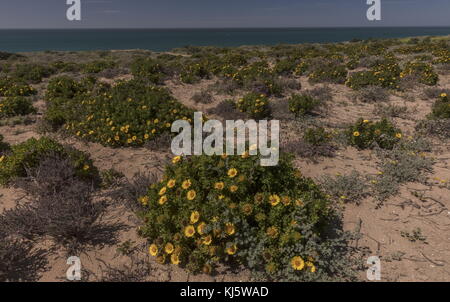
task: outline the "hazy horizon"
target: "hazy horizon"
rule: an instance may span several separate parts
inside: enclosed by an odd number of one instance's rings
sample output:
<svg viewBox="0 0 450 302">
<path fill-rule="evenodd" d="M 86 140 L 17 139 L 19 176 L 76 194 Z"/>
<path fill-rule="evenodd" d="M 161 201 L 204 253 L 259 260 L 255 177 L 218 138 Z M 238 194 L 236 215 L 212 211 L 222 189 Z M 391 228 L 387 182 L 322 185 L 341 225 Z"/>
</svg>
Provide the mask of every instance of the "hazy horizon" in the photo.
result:
<svg viewBox="0 0 450 302">
<path fill-rule="evenodd" d="M 230 0 L 226 2 L 213 0 L 125 0 L 82 0 L 82 20 L 70 22 L 66 18 L 67 5 L 65 0 L 3 0 L 0 4 L 0 29 L 182 29 L 277 28 L 292 28 L 393 27 L 450 27 L 450 19 L 448 15 L 450 8 L 450 0 L 382 0 L 382 21 L 371 22 L 365 17 L 368 6 L 365 0 L 245 0 Z"/>
</svg>

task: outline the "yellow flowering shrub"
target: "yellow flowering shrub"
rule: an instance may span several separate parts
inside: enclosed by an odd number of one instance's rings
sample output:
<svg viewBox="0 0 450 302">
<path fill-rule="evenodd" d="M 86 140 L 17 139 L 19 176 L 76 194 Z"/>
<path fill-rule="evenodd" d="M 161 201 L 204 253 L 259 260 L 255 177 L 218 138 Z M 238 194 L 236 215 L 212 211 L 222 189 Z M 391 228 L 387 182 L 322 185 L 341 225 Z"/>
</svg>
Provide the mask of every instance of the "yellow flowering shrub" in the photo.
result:
<svg viewBox="0 0 450 302">
<path fill-rule="evenodd" d="M 373 148 L 376 145 L 383 149 L 392 149 L 402 138 L 402 132 L 394 126 L 391 122 L 384 118 L 380 121 L 376 122 L 365 120 L 361 118 L 353 125 L 347 129 L 346 134 L 349 144 L 357 147 L 361 149 Z"/>
<path fill-rule="evenodd" d="M 371 69 L 367 71 L 356 72 L 350 75 L 345 84 L 352 89 L 357 90 L 369 86 L 379 86 L 385 88 L 398 89 L 400 88 L 399 84 L 401 72 L 401 69 L 395 59 L 388 57 L 384 62 L 377 64 Z"/>
<path fill-rule="evenodd" d="M 434 72 L 433 65 L 421 62 L 408 62 L 405 67 L 404 71 L 400 75 L 401 78 L 408 76 L 417 76 L 420 83 L 432 86 L 437 84 L 439 78 L 438 74 Z"/>
<path fill-rule="evenodd" d="M 437 101 L 433 104 L 432 111 L 431 115 L 430 116 L 431 118 L 440 119 L 450 119 L 450 96 L 446 93 L 442 93 L 439 97 Z"/>
<path fill-rule="evenodd" d="M 0 96 L 6 97 L 13 96 L 26 96 L 35 95 L 37 92 L 34 88 L 25 83 L 21 80 L 15 79 L 8 77 L 0 77 Z"/>
<path fill-rule="evenodd" d="M 280 278 L 301 279 L 320 271 L 323 264 L 320 251 L 315 248 L 314 242 L 321 236 L 330 216 L 330 204 L 319 188 L 311 179 L 305 178 L 292 165 L 290 156 L 285 154 L 281 156 L 279 165 L 274 167 L 261 167 L 257 156 L 244 156 L 197 156 L 186 158 L 177 157 L 166 169 L 161 182 L 149 186 L 148 194 L 138 199 L 144 209 L 139 215 L 144 224 L 138 230 L 139 235 L 148 239 L 150 255 L 154 256 L 159 263 L 171 263 L 186 268 L 195 273 L 209 273 L 221 264 L 242 264 L 254 272 L 263 274 L 265 279 Z"/>
<path fill-rule="evenodd" d="M 36 113 L 36 109 L 33 106 L 32 101 L 28 98 L 20 96 L 16 96 L 14 97 L 8 97 L 1 99 L 0 97 L 0 117 L 11 117 L 21 115 L 25 115 L 29 114 Z"/>
<path fill-rule="evenodd" d="M 125 146 L 140 146 L 164 133 L 170 133 L 172 122 L 183 119 L 190 121 L 193 117 L 193 111 L 180 103 L 164 88 L 148 85 L 138 80 L 118 81 L 115 86 L 111 87 L 96 83 L 91 93 L 86 93 L 82 83 L 71 83 L 68 88 L 64 88 L 64 96 L 53 97 L 55 91 L 59 83 L 54 83 L 47 95 L 47 99 L 50 109 L 46 117 L 52 119 L 55 124 L 64 125 L 65 130 L 83 139 L 112 147 Z M 67 85 L 62 81 L 63 86 Z"/>
<path fill-rule="evenodd" d="M 241 112 L 246 113 L 252 118 L 257 119 L 261 119 L 266 118 L 270 116 L 270 112 L 269 101 L 265 95 L 261 94 L 253 93 L 248 93 L 243 98 L 239 99 L 236 105 L 237 109 Z"/>
</svg>

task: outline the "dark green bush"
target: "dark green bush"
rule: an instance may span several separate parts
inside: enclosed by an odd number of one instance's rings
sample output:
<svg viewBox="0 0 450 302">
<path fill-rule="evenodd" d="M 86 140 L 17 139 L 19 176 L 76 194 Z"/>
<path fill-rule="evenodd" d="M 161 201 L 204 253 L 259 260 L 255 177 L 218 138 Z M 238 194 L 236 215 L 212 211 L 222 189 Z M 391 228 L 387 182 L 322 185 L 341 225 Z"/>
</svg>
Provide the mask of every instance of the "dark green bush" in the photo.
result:
<svg viewBox="0 0 450 302">
<path fill-rule="evenodd" d="M 20 96 L 14 97 L 7 97 L 0 100 L 0 117 L 9 117 L 26 115 L 36 113 L 36 109 L 33 106 L 32 101 L 28 98 Z"/>
<path fill-rule="evenodd" d="M 50 155 L 55 154 L 68 159 L 71 161 L 78 177 L 88 180 L 97 178 L 98 172 L 87 154 L 72 148 L 66 147 L 51 139 L 46 137 L 38 139 L 32 138 L 23 143 L 11 146 L 11 152 L 4 157 L 0 163 L 0 185 L 6 185 L 12 180 L 18 177 L 22 177 L 26 176 L 26 169 L 37 167 L 42 159 Z"/>
<path fill-rule="evenodd" d="M 266 118 L 270 116 L 270 112 L 269 101 L 265 95 L 261 94 L 253 93 L 249 93 L 242 98 L 238 101 L 236 106 L 239 111 L 247 114 L 251 117 L 255 119 L 261 119 Z"/>
<path fill-rule="evenodd" d="M 289 110 L 297 116 L 302 116 L 313 113 L 313 111 L 319 107 L 321 103 L 320 101 L 308 95 L 303 95 L 293 94 L 289 100 L 288 99 L 289 105 Z"/>
<path fill-rule="evenodd" d="M 139 77 L 145 79 L 151 83 L 159 84 L 163 81 L 166 76 L 163 71 L 163 69 L 161 65 L 158 61 L 151 58 L 138 58 L 132 63 L 131 68 L 132 73 L 134 77 Z"/>
<path fill-rule="evenodd" d="M 431 118 L 440 119 L 450 119 L 450 96 L 446 93 L 442 93 L 439 98 L 434 104 L 432 108 Z"/>
<path fill-rule="evenodd" d="M 41 83 L 42 79 L 50 76 L 54 73 L 54 69 L 50 67 L 36 64 L 21 64 L 16 66 L 14 72 L 12 73 L 13 77 L 18 78 L 30 83 Z"/>
</svg>

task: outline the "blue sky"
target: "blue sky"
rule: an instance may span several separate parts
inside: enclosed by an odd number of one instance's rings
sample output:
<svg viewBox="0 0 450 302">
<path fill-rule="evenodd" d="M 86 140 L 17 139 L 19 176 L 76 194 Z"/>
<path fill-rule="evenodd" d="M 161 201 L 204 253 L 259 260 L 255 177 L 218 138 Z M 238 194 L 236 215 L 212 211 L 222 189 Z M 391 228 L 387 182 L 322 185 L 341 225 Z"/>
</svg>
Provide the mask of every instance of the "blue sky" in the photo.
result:
<svg viewBox="0 0 450 302">
<path fill-rule="evenodd" d="M 366 11 L 368 7 L 365 0 L 81 0 L 82 6 L 82 21 L 76 22 L 70 22 L 66 20 L 66 0 L 0 0 L 0 28 L 114 28 L 139 27 L 146 28 L 241 27 L 327 27 L 350 26 L 450 26 L 450 0 L 381 0 L 382 6 L 382 22 L 369 22 L 366 18 Z"/>
</svg>

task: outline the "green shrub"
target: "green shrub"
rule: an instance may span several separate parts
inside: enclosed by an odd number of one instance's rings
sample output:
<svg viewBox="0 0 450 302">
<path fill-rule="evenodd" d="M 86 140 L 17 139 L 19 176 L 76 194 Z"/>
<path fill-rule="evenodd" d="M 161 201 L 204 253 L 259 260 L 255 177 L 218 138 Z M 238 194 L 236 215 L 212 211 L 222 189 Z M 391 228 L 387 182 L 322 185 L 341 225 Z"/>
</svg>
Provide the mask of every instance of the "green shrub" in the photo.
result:
<svg viewBox="0 0 450 302">
<path fill-rule="evenodd" d="M 14 97 L 7 97 L 3 99 L 0 99 L 0 117 L 11 117 L 21 115 L 26 115 L 36 113 L 36 109 L 33 106 L 32 101 L 28 98 L 20 96 Z"/>
<path fill-rule="evenodd" d="M 189 84 L 193 84 L 198 82 L 202 79 L 210 77 L 209 76 L 209 72 L 207 67 L 201 62 L 200 63 L 196 62 L 196 63 L 187 64 L 183 69 L 180 75 L 180 80 L 184 83 Z"/>
<path fill-rule="evenodd" d="M 82 113 L 83 100 L 96 92 L 104 92 L 107 87 L 105 84 L 98 84 L 96 87 L 96 80 L 92 78 L 85 78 L 79 82 L 76 81 L 69 77 L 64 76 L 55 78 L 50 81 L 46 91 L 45 98 L 47 109 L 44 116 L 44 120 L 51 126 L 53 130 L 56 130 L 70 120 L 78 119 Z"/>
<path fill-rule="evenodd" d="M 303 137 L 304 141 L 314 146 L 317 146 L 329 143 L 331 139 L 331 134 L 326 131 L 323 127 L 319 127 L 315 128 L 308 128 L 305 132 Z"/>
<path fill-rule="evenodd" d="M 6 143 L 3 141 L 4 139 L 3 135 L 0 134 L 0 156 L 1 156 L 6 152 L 10 150 L 10 145 L 7 143 Z"/>
<path fill-rule="evenodd" d="M 292 59 L 288 58 L 281 60 L 278 61 L 274 67 L 274 72 L 279 75 L 291 75 L 296 69 L 298 65 L 296 61 Z"/>
<path fill-rule="evenodd" d="M 313 83 L 321 83 L 325 82 L 328 83 L 343 84 L 346 80 L 348 72 L 344 65 L 340 65 L 334 62 L 323 62 L 323 64 L 317 65 L 314 70 L 309 73 L 309 80 Z"/>
<path fill-rule="evenodd" d="M 432 110 L 431 117 L 437 119 L 450 119 L 450 96 L 445 93 L 442 93 L 438 100 L 433 104 Z"/>
<path fill-rule="evenodd" d="M 303 75 L 308 71 L 309 65 L 306 61 L 301 61 L 296 67 L 294 71 L 294 74 L 298 76 L 302 76 Z"/>
<path fill-rule="evenodd" d="M 21 65 L 16 65 L 15 70 L 12 74 L 14 78 L 15 77 L 21 79 L 27 82 L 35 83 L 39 83 L 41 82 L 43 78 L 46 78 L 50 76 L 54 73 L 53 69 L 47 66 L 44 66 L 36 64 L 19 64 Z"/>
<path fill-rule="evenodd" d="M 63 94 L 73 95 L 73 98 L 58 97 L 49 99 L 49 109 L 44 117 L 54 123 L 63 123 L 67 131 L 87 140 L 100 143 L 104 145 L 116 147 L 121 146 L 142 146 L 147 142 L 165 133 L 170 133 L 172 123 L 179 119 L 191 120 L 194 112 L 174 99 L 167 89 L 147 85 L 140 80 L 118 81 L 114 87 L 110 87 L 102 85 L 96 85 L 94 91 L 90 93 L 84 93 L 87 85 L 71 82 Z M 48 95 L 55 95 L 51 90 Z"/>
<path fill-rule="evenodd" d="M 320 101 L 308 95 L 303 95 L 293 94 L 289 100 L 288 99 L 289 106 L 289 110 L 297 116 L 303 116 L 308 114 L 312 114 L 313 112 L 321 103 Z"/>
<path fill-rule="evenodd" d="M 138 58 L 132 63 L 131 68 L 132 73 L 134 77 L 138 77 L 143 78 L 147 80 L 152 83 L 157 84 L 161 83 L 165 77 L 162 67 L 159 62 L 151 58 Z"/>
<path fill-rule="evenodd" d="M 58 155 L 71 161 L 78 177 L 88 180 L 97 178 L 98 172 L 87 154 L 72 148 L 65 147 L 52 139 L 45 137 L 39 139 L 31 138 L 23 143 L 11 146 L 11 153 L 5 156 L 0 163 L 0 185 L 6 185 L 15 178 L 27 176 L 26 169 L 35 168 L 39 165 L 40 161 L 50 155 Z"/>
<path fill-rule="evenodd" d="M 358 72 L 351 74 L 345 83 L 349 87 L 355 90 L 358 90 L 364 87 L 371 86 L 379 86 L 385 88 L 398 89 L 400 88 L 399 83 L 401 70 L 398 64 L 392 61 L 393 60 L 389 60 L 378 64 L 368 71 L 364 71 Z"/>
<path fill-rule="evenodd" d="M 28 85 L 22 81 L 17 79 L 13 79 L 9 77 L 0 77 L 0 96 L 6 97 L 9 96 L 26 96 L 35 95 L 37 92 L 34 88 Z"/>
<path fill-rule="evenodd" d="M 261 119 L 266 118 L 270 116 L 270 112 L 269 101 L 267 97 L 263 94 L 249 93 L 242 98 L 238 101 L 236 106 L 239 111 L 247 114 L 251 117 L 255 119 Z"/>
<path fill-rule="evenodd" d="M 87 63 L 83 65 L 82 66 L 82 70 L 84 73 L 88 73 L 93 74 L 98 73 L 106 69 L 113 68 L 116 66 L 116 63 L 111 61 L 95 61 Z"/>
<path fill-rule="evenodd" d="M 420 83 L 427 85 L 432 86 L 436 85 L 440 77 L 435 73 L 431 64 L 420 62 L 408 62 L 405 67 L 404 71 L 400 75 L 401 79 L 408 76 L 418 77 Z"/>
<path fill-rule="evenodd" d="M 348 141 L 350 145 L 355 146 L 361 149 L 365 149 L 374 147 L 376 143 L 381 149 L 391 149 L 402 139 L 402 134 L 400 130 L 396 128 L 391 122 L 384 118 L 380 121 L 376 122 L 365 120 L 361 118 L 354 125 L 350 126 L 346 133 Z"/>
<path fill-rule="evenodd" d="M 209 273 L 220 264 L 239 263 L 257 272 L 263 272 L 267 278 L 297 279 L 330 269 L 320 265 L 322 260 L 317 251 L 310 248 L 321 237 L 330 217 L 330 203 L 312 180 L 304 177 L 292 166 L 291 158 L 285 155 L 281 156 L 279 165 L 274 167 L 260 167 L 258 156 L 229 156 L 196 156 L 189 158 L 174 157 L 173 165 L 168 166 L 160 183 L 152 185 L 146 195 L 138 199 L 146 209 L 140 215 L 145 224 L 139 230 L 139 235 L 147 239 L 150 245 L 149 252 L 160 264 L 169 263 L 180 265 L 195 273 L 202 272 Z"/>
<path fill-rule="evenodd" d="M 59 72 L 77 72 L 81 70 L 82 66 L 78 64 L 73 62 L 69 62 L 57 61 L 52 64 L 51 67 Z"/>
</svg>

